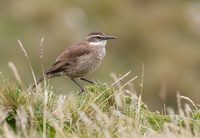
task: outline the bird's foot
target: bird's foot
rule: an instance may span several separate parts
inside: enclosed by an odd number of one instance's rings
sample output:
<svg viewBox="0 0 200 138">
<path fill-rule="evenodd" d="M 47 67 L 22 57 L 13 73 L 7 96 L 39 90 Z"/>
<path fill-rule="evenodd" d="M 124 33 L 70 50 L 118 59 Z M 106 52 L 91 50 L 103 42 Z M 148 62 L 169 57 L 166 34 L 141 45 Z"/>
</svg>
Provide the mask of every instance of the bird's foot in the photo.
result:
<svg viewBox="0 0 200 138">
<path fill-rule="evenodd" d="M 86 91 L 84 89 L 80 89 L 82 90 L 77 94 L 80 95 L 82 94 Z"/>
<path fill-rule="evenodd" d="M 100 82 L 96 80 L 94 84 L 96 85 L 100 85 Z"/>
</svg>

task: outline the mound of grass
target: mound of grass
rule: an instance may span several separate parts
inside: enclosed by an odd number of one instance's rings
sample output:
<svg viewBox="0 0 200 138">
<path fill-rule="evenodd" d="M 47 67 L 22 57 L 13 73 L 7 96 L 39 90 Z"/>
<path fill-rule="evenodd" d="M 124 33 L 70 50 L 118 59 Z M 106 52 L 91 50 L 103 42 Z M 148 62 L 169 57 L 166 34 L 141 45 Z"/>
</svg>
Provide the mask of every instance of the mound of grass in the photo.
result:
<svg viewBox="0 0 200 138">
<path fill-rule="evenodd" d="M 112 85 L 110 86 L 106 84 L 90 85 L 86 87 L 86 92 L 82 94 L 66 95 L 57 95 L 50 89 L 40 87 L 36 90 L 24 88 L 16 83 L 3 79 L 2 80 L 0 86 L 0 137 L 35 137 L 48 137 L 52 138 L 77 137 L 142 137 L 200 137 L 200 113 L 198 107 L 193 103 L 192 103 L 195 108 L 193 111 L 187 103 L 185 109 L 179 108 L 179 114 L 174 114 L 170 113 L 166 114 L 162 114 L 159 112 L 153 112 L 148 109 L 146 105 L 142 102 L 141 97 L 136 95 L 135 91 L 128 87 L 126 87 L 133 79 L 122 84 L 117 81 Z M 181 98 L 180 95 L 178 100 L 179 102 Z M 186 97 L 182 97 L 183 99 L 187 99 Z"/>
</svg>

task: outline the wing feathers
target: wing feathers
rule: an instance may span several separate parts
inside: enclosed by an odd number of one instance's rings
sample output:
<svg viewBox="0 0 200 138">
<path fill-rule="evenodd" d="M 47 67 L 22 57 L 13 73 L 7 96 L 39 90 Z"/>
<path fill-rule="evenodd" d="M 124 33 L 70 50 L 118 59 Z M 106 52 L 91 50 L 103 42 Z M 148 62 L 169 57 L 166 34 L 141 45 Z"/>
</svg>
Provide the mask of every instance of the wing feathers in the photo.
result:
<svg viewBox="0 0 200 138">
<path fill-rule="evenodd" d="M 78 58 L 82 56 L 90 53 L 91 51 L 92 53 L 93 48 L 86 43 L 80 43 L 75 45 L 74 45 L 70 47 L 69 47 L 57 57 L 56 61 L 52 66 L 50 69 L 45 72 L 47 74 L 56 73 L 64 71 L 66 68 L 66 67 L 71 65 L 76 64 L 76 63 L 78 59 Z"/>
</svg>

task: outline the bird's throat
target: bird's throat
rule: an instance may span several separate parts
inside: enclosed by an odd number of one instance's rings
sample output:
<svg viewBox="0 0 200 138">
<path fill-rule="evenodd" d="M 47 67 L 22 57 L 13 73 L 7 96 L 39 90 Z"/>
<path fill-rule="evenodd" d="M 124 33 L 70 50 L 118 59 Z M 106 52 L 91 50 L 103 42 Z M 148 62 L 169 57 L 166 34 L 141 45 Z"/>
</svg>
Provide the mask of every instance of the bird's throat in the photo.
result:
<svg viewBox="0 0 200 138">
<path fill-rule="evenodd" d="M 105 40 L 101 41 L 95 42 L 89 42 L 89 45 L 92 46 L 98 46 L 105 47 L 107 43 L 107 41 Z"/>
</svg>

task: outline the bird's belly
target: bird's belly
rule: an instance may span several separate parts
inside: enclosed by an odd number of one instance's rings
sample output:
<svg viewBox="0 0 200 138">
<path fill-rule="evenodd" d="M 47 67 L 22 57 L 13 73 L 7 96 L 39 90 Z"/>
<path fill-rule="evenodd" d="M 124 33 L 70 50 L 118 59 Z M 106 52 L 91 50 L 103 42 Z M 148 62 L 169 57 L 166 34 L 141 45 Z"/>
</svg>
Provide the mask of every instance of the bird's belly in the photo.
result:
<svg viewBox="0 0 200 138">
<path fill-rule="evenodd" d="M 95 63 L 92 63 L 90 64 L 88 73 L 94 72 L 100 65 L 101 61 L 100 60 L 96 60 Z"/>
<path fill-rule="evenodd" d="M 91 58 L 92 57 L 87 57 L 83 58 L 80 58 L 77 63 L 78 64 L 74 65 L 74 68 L 67 71 L 67 75 L 70 77 L 82 77 L 89 73 L 94 72 L 99 66 L 101 62 L 101 60 L 95 57 Z"/>
</svg>

